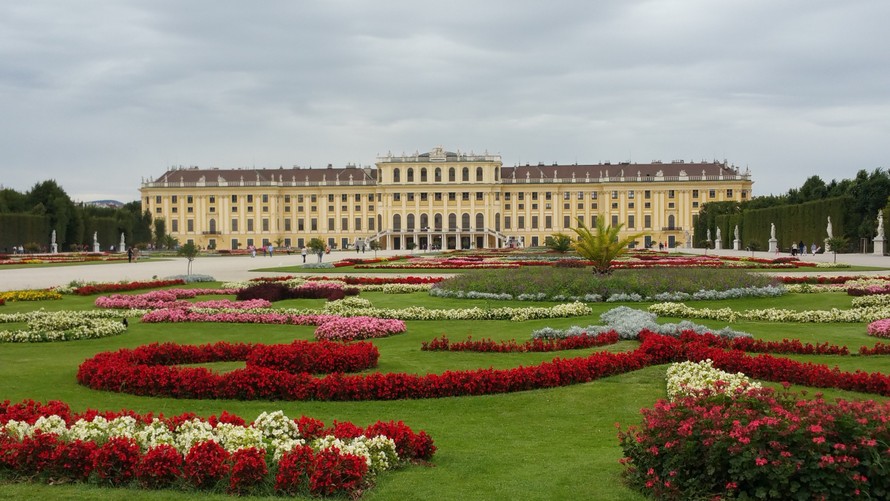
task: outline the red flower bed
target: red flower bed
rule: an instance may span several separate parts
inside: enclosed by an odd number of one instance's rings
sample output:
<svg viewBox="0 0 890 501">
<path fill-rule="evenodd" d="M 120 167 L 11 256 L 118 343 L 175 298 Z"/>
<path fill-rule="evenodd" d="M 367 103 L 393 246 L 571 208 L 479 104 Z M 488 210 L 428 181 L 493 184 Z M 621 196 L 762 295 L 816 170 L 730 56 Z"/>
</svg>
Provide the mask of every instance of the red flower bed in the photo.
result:
<svg viewBox="0 0 890 501">
<path fill-rule="evenodd" d="M 267 452 L 254 448 L 241 449 L 231 454 L 214 441 L 197 442 L 184 455 L 170 445 L 159 445 L 142 452 L 132 438 L 115 437 L 100 445 L 90 441 L 63 441 L 56 435 L 38 431 L 19 440 L 8 434 L 0 434 L 0 465 L 5 477 L 58 483 L 91 481 L 112 486 L 136 486 L 153 489 L 191 485 L 187 489 L 218 489 L 227 484 L 229 492 L 240 495 L 264 493 L 274 484 L 276 494 L 325 496 L 332 495 L 354 495 L 369 486 L 368 468 L 364 458 L 341 453 L 335 448 L 316 452 L 308 446 L 299 446 L 283 455 L 277 464 L 267 464 Z M 401 421 L 378 421 L 365 428 L 346 422 L 335 422 L 329 429 L 320 421 L 304 416 L 295 421 L 303 438 L 307 440 L 329 435 L 345 440 L 363 435 L 369 437 L 384 435 L 394 441 L 400 461 L 429 461 L 437 450 L 432 440 L 424 431 L 415 432 Z M 13 404 L 8 401 L 0 402 L 0 426 L 12 420 L 24 421 L 32 424 L 42 417 L 59 415 L 69 427 L 80 419 L 91 420 L 98 415 L 111 419 L 121 416 L 130 416 L 142 423 L 152 423 L 153 414 L 141 415 L 129 410 L 114 412 L 90 410 L 75 414 L 66 403 L 55 401 L 44 404 L 30 400 Z M 219 418 L 212 416 L 204 421 L 213 426 L 222 422 L 243 425 L 244 419 L 224 412 Z M 159 419 L 171 429 L 197 416 L 188 413 L 168 418 L 160 414 Z"/>
<path fill-rule="evenodd" d="M 218 343 L 209 345 L 191 346 L 170 343 L 142 346 L 132 350 L 122 349 L 116 352 L 101 353 L 81 364 L 77 376 L 79 383 L 95 388 L 118 386 L 121 391 L 142 395 L 168 395 L 183 398 L 235 398 L 244 399 L 267 398 L 271 393 L 283 391 L 282 385 L 295 384 L 314 373 L 363 370 L 376 365 L 379 353 L 374 345 L 366 342 L 345 344 L 323 341 L 316 342 L 296 341 L 290 345 L 266 345 Z M 173 364 L 189 364 L 245 360 L 248 367 L 223 374 L 216 374 L 203 367 L 177 367 Z"/>
<path fill-rule="evenodd" d="M 649 353 L 639 350 L 629 353 L 595 353 L 585 358 L 563 360 L 558 359 L 535 366 L 501 370 L 489 369 L 458 371 L 424 375 L 397 373 L 375 373 L 364 375 L 345 375 L 337 372 L 321 378 L 304 372 L 295 374 L 266 367 L 251 366 L 224 374 L 215 374 L 204 368 L 184 368 L 156 364 L 191 363 L 244 359 L 255 346 L 219 343 L 201 347 L 170 344 L 145 346 L 131 350 L 101 353 L 81 364 L 77 376 L 79 383 L 92 388 L 143 395 L 191 398 L 300 400 L 386 400 L 500 393 L 574 384 L 642 368 L 651 363 L 660 363 Z"/>
<path fill-rule="evenodd" d="M 204 368 L 181 368 L 158 364 L 187 363 L 244 359 L 256 346 L 219 343 L 202 347 L 186 347 L 173 344 L 156 345 L 99 354 L 81 364 L 77 376 L 80 383 L 95 389 L 126 392 L 131 394 L 188 398 L 307 400 L 383 400 L 424 398 L 501 393 L 575 384 L 634 370 L 653 364 L 686 360 L 697 361 L 712 359 L 715 367 L 731 372 L 742 372 L 751 377 L 773 381 L 784 381 L 816 387 L 829 387 L 890 396 L 890 377 L 880 373 L 845 372 L 826 366 L 763 355 L 752 357 L 737 349 L 727 350 L 717 346 L 714 337 L 686 335 L 682 340 L 644 331 L 639 337 L 643 342 L 636 351 L 621 353 L 598 352 L 586 357 L 570 359 L 556 359 L 538 365 L 511 369 L 483 369 L 445 372 L 441 374 L 374 373 L 363 375 L 345 375 L 340 372 L 321 377 L 253 365 L 225 374 L 215 374 Z M 805 351 L 820 349 L 792 343 L 778 343 L 779 348 L 795 353 L 803 346 Z"/>
<path fill-rule="evenodd" d="M 121 283 L 115 283 L 88 285 L 74 289 L 74 293 L 80 295 L 90 295 L 100 293 L 125 291 L 163 287 L 174 285 L 182 285 L 186 282 L 180 278 L 173 280 L 163 280 Z"/>
<path fill-rule="evenodd" d="M 412 276 L 406 277 L 373 277 L 351 276 L 337 277 L 314 276 L 306 278 L 310 281 L 341 281 L 349 285 L 372 285 L 395 284 L 423 284 L 438 283 L 446 279 L 443 277 L 416 277 Z"/>
<path fill-rule="evenodd" d="M 797 340 L 767 341 L 751 338 L 743 338 L 727 339 L 709 333 L 700 334 L 690 331 L 681 333 L 680 339 L 685 342 L 696 342 L 727 349 L 741 350 L 747 352 L 767 353 L 819 355 L 848 355 L 850 350 L 845 346 L 840 346 L 824 343 L 815 345 L 808 343 L 804 344 Z"/>
<path fill-rule="evenodd" d="M 859 348 L 859 354 L 864 356 L 873 355 L 890 355 L 890 344 L 880 343 L 879 341 L 875 346 L 871 348 L 863 346 Z"/>
<path fill-rule="evenodd" d="M 620 337 L 614 330 L 594 336 L 581 335 L 577 336 L 572 336 L 560 339 L 533 339 L 519 344 L 515 340 L 505 341 L 494 341 L 490 339 L 473 340 L 469 337 L 466 341 L 450 342 L 445 335 L 428 342 L 422 342 L 421 351 L 462 351 L 507 353 L 512 352 L 546 352 L 587 348 L 617 343 Z"/>
<path fill-rule="evenodd" d="M 240 301 L 255 299 L 262 299 L 272 302 L 288 299 L 324 299 L 331 301 L 342 299 L 347 296 L 354 296 L 359 294 L 359 290 L 355 288 L 344 287 L 337 284 L 321 284 L 309 283 L 296 287 L 289 287 L 283 283 L 271 282 L 264 282 L 239 290 L 236 295 L 236 299 Z"/>
<path fill-rule="evenodd" d="M 618 433 L 624 453 L 625 477 L 630 485 L 657 499 L 808 499 L 819 500 L 861 498 L 866 499 L 886 499 L 890 485 L 890 472 L 886 467 L 890 437 L 890 403 L 804 400 L 790 393 L 776 394 L 770 390 L 756 390 L 732 395 L 708 394 L 686 397 L 674 402 L 659 401 L 652 409 L 643 409 L 643 424 Z"/>
</svg>

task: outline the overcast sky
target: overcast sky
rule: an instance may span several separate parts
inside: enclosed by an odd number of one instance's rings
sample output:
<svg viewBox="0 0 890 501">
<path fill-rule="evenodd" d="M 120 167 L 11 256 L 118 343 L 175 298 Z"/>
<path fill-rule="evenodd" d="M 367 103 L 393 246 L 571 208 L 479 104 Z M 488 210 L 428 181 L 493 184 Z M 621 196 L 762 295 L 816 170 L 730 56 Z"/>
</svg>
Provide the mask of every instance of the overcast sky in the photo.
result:
<svg viewBox="0 0 890 501">
<path fill-rule="evenodd" d="M 373 165 L 378 155 L 425 152 L 441 144 L 446 150 L 501 154 L 504 164 L 724 160 L 752 171 L 755 195 L 784 193 L 815 173 L 825 180 L 851 178 L 861 169 L 887 168 L 890 115 L 890 0 L 754 0 L 594 1 L 590 0 L 510 1 L 204 1 L 30 1 L 3 2 L 0 11 L 0 185 L 22 191 L 53 178 L 76 200 L 136 200 L 142 178 L 157 178 L 173 165 L 231 168 L 248 167 Z"/>
</svg>

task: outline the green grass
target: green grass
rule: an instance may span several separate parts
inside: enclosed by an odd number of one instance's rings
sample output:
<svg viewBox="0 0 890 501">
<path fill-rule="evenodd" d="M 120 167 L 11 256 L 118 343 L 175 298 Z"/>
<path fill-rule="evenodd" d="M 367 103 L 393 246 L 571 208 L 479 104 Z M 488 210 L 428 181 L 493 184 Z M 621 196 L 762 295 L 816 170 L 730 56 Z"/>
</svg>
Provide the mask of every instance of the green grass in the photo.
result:
<svg viewBox="0 0 890 501">
<path fill-rule="evenodd" d="M 334 419 L 364 425 L 379 420 L 403 420 L 412 428 L 430 433 L 439 449 L 431 466 L 413 466 L 383 475 L 364 500 L 442 499 L 560 499 L 637 500 L 645 498 L 622 485 L 615 422 L 624 426 L 640 423 L 639 411 L 665 396 L 663 365 L 575 386 L 500 395 L 386 402 L 289 402 L 165 399 L 96 391 L 77 385 L 75 376 L 79 363 L 99 352 L 165 341 L 194 344 L 220 341 L 286 343 L 296 339 L 312 339 L 314 327 L 222 324 L 144 324 L 132 318 L 129 332 L 119 337 L 72 342 L 37 344 L 0 344 L 0 399 L 66 400 L 75 410 L 128 408 L 140 412 L 217 414 L 224 409 L 251 420 L 264 411 L 281 409 L 291 417 L 312 416 L 331 424 Z M 557 357 L 579 357 L 596 349 L 546 354 L 498 354 L 421 352 L 421 342 L 444 334 L 454 341 L 465 337 L 526 340 L 536 328 L 599 324 L 599 315 L 618 304 L 594 304 L 592 316 L 523 322 L 493 321 L 407 322 L 407 333 L 374 341 L 381 353 L 378 370 L 420 373 L 487 367 L 503 368 L 534 364 Z M 8 484 L 0 486 L 0 498 L 105 499 L 150 500 L 157 499 L 233 499 L 224 495 L 97 488 L 92 486 Z M 804 342 L 845 344 L 854 352 L 862 345 L 873 345 L 877 339 L 865 335 L 865 324 L 774 324 L 766 322 L 740 322 L 732 326 L 765 339 L 797 338 Z M 769 299 L 699 302 L 695 306 L 742 308 L 783 307 L 799 309 L 849 307 L 850 297 L 842 294 L 811 294 Z M 377 307 L 420 305 L 437 308 L 527 306 L 531 303 L 431 298 L 423 293 L 400 295 L 362 293 Z M 837 365 L 844 370 L 885 371 L 890 357 L 794 357 L 795 359 Z M 34 303 L 8 303 L 0 312 L 26 311 L 32 309 L 82 309 L 91 307 L 96 297 L 66 296 L 63 300 Z M 836 390 L 810 390 L 835 398 L 885 398 Z M 292 300 L 275 304 L 279 307 L 320 307 L 321 300 Z M 635 349 L 635 342 L 624 342 L 601 349 L 619 351 Z M 223 372 L 239 367 L 238 362 L 205 365 Z M 706 325 L 721 329 L 726 322 L 697 320 Z M 643 309 L 645 304 L 626 304 Z"/>
</svg>

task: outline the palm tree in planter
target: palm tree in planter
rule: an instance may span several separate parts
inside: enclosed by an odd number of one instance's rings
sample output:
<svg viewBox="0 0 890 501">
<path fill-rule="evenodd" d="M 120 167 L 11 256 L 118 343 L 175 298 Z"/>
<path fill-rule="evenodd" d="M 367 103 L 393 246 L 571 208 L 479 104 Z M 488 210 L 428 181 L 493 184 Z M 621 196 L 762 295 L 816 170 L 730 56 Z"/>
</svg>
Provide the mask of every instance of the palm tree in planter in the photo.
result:
<svg viewBox="0 0 890 501">
<path fill-rule="evenodd" d="M 552 251 L 560 253 L 565 253 L 572 249 L 572 240 L 570 236 L 560 232 L 547 237 L 545 240 L 545 245 Z"/>
<path fill-rule="evenodd" d="M 578 219 L 578 227 L 571 229 L 578 235 L 578 239 L 572 246 L 578 254 L 593 263 L 594 270 L 597 274 L 604 275 L 610 274 L 612 270 L 611 265 L 612 261 L 627 252 L 630 248 L 629 246 L 639 238 L 645 235 L 645 233 L 636 233 L 620 238 L 620 231 L 624 225 L 610 226 L 606 225 L 603 217 L 597 217 L 595 233 L 586 227 L 582 220 Z"/>
</svg>

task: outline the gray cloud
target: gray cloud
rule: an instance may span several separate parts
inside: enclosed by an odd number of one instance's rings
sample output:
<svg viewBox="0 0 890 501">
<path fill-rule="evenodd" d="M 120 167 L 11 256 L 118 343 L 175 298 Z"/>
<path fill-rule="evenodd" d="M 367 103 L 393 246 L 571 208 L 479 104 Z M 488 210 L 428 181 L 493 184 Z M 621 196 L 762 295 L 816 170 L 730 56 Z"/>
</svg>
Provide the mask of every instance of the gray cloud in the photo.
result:
<svg viewBox="0 0 890 501">
<path fill-rule="evenodd" d="M 890 17 L 890 4 L 883 1 L 658 1 L 452 2 L 433 5 L 404 1 L 377 3 L 352 1 L 243 3 L 230 1 L 66 2 L 59 0 L 0 5 L 0 147 L 5 154 L 0 184 L 23 191 L 43 179 L 56 179 L 73 197 L 135 199 L 141 177 L 157 177 L 171 165 L 246 166 L 372 164 L 378 154 L 423 151 L 439 143 L 450 149 L 499 152 L 507 163 L 725 159 L 753 170 L 756 194 L 782 193 L 815 173 L 826 179 L 852 177 L 857 170 L 884 167 L 890 128 L 890 36 L 882 24 Z"/>
</svg>

